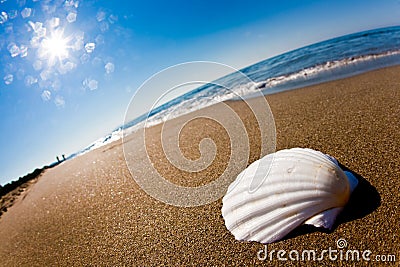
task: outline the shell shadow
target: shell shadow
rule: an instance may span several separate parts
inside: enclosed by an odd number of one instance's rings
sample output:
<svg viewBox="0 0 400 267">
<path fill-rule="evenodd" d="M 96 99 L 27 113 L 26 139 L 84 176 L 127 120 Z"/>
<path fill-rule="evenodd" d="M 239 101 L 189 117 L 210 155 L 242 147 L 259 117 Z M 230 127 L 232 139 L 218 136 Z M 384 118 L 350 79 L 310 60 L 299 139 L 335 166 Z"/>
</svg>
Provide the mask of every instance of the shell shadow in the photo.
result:
<svg viewBox="0 0 400 267">
<path fill-rule="evenodd" d="M 303 225 L 297 228 L 286 236 L 283 240 L 290 239 L 302 235 L 312 233 L 317 231 L 327 233 L 331 233 L 336 229 L 338 225 L 358 219 L 362 218 L 376 210 L 380 206 L 381 202 L 381 198 L 378 192 L 375 187 L 370 184 L 367 180 L 357 173 L 351 170 L 345 166 L 339 163 L 342 170 L 351 172 L 358 180 L 359 183 L 351 195 L 349 201 L 342 212 L 339 215 L 336 220 L 335 224 L 331 230 L 323 228 L 319 228 L 309 225 Z"/>
<path fill-rule="evenodd" d="M 358 184 L 351 196 L 349 201 L 342 212 L 338 217 L 336 223 L 335 228 L 340 224 L 362 218 L 376 210 L 381 204 L 381 198 L 376 188 L 370 184 L 367 180 L 357 173 L 356 173 L 345 166 L 339 163 L 340 167 L 345 171 L 353 173 L 358 180 Z"/>
</svg>

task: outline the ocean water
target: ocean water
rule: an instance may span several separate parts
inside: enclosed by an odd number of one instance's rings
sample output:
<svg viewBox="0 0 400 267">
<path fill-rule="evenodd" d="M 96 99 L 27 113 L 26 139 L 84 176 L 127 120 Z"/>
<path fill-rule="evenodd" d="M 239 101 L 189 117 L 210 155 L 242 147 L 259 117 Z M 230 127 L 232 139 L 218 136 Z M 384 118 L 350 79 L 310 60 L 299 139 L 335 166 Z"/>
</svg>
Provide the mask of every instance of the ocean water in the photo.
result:
<svg viewBox="0 0 400 267">
<path fill-rule="evenodd" d="M 253 82 L 249 82 L 241 73 L 235 72 L 220 78 L 213 83 L 201 86 L 160 106 L 149 112 L 123 125 L 105 137 L 101 138 L 73 156 L 87 152 L 121 138 L 124 131 L 132 132 L 145 125 L 145 120 L 147 127 L 157 124 L 165 120 L 167 114 L 170 119 L 222 101 L 250 97 L 259 90 L 266 95 L 347 77 L 376 69 L 400 64 L 400 26 L 365 31 L 328 40 L 297 49 L 262 61 L 240 70 L 244 74 L 248 76 Z"/>
</svg>

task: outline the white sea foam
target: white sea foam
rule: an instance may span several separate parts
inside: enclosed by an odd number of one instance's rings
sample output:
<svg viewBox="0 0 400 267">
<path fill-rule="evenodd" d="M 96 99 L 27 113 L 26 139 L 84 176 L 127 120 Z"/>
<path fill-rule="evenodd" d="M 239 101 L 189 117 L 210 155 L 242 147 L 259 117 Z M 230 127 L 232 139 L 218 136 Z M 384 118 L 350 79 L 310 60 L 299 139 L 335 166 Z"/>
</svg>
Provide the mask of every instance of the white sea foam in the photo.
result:
<svg viewBox="0 0 400 267">
<path fill-rule="evenodd" d="M 120 128 L 116 130 L 112 132 L 112 133 L 98 139 L 92 143 L 84 149 L 77 153 L 75 156 L 80 156 L 85 154 L 88 152 L 93 150 L 104 146 L 113 142 L 121 139 L 123 135 L 123 132 L 121 128 Z"/>
<path fill-rule="evenodd" d="M 368 55 L 356 57 L 346 58 L 341 60 L 331 61 L 326 62 L 326 63 L 303 69 L 301 71 L 289 74 L 270 78 L 263 82 L 260 82 L 258 88 L 264 88 L 273 87 L 287 82 L 296 80 L 301 79 L 305 77 L 310 77 L 318 75 L 324 72 L 340 68 L 344 66 L 356 65 L 360 63 L 379 59 L 391 56 L 400 55 L 400 49 L 395 51 L 390 51 L 380 54 L 372 55 Z"/>
<path fill-rule="evenodd" d="M 220 87 L 217 89 L 205 89 L 194 94 L 192 98 L 183 100 L 162 110 L 154 115 L 149 117 L 145 120 L 137 123 L 130 127 L 123 130 L 119 129 L 104 137 L 97 140 L 85 149 L 83 153 L 95 149 L 120 139 L 124 136 L 128 135 L 144 127 L 150 127 L 206 107 L 225 101 L 249 98 L 262 91 L 265 93 L 270 89 L 293 81 L 309 79 L 317 76 L 321 74 L 347 66 L 355 66 L 361 63 L 381 59 L 386 57 L 400 55 L 400 50 L 386 52 L 381 54 L 369 55 L 347 58 L 340 60 L 331 61 L 311 67 L 303 69 L 300 71 L 284 75 L 273 77 L 257 82 L 250 82 L 233 86 L 230 88 Z"/>
<path fill-rule="evenodd" d="M 324 72 L 340 68 L 344 66 L 355 65 L 364 62 L 395 55 L 400 55 L 400 50 L 396 51 L 392 51 L 381 54 L 348 58 L 341 60 L 327 62 L 323 64 L 304 69 L 298 72 L 270 78 L 264 81 L 256 82 L 250 82 L 231 87 L 224 90 L 214 90 L 213 94 L 207 96 L 207 89 L 199 93 L 194 95 L 192 99 L 186 100 L 168 108 L 149 118 L 144 125 L 139 126 L 134 128 L 149 127 L 203 108 L 221 102 L 231 100 L 244 99 L 255 95 L 261 89 L 263 90 L 301 79 L 310 78 L 319 75 Z"/>
</svg>

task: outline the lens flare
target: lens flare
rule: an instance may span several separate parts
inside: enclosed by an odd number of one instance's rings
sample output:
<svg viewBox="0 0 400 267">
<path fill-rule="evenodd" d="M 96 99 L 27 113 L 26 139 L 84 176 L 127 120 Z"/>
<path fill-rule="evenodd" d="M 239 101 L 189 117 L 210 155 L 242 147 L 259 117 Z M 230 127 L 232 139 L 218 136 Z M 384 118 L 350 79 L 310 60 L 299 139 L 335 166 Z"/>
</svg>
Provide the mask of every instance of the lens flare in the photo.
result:
<svg viewBox="0 0 400 267">
<path fill-rule="evenodd" d="M 71 47 L 69 43 L 71 39 L 70 37 L 64 37 L 64 31 L 62 30 L 51 32 L 49 37 L 44 38 L 41 43 L 41 46 L 39 50 L 39 57 L 43 59 L 47 59 L 49 66 L 54 66 L 56 62 L 61 62 L 69 57 L 69 50 Z"/>
</svg>

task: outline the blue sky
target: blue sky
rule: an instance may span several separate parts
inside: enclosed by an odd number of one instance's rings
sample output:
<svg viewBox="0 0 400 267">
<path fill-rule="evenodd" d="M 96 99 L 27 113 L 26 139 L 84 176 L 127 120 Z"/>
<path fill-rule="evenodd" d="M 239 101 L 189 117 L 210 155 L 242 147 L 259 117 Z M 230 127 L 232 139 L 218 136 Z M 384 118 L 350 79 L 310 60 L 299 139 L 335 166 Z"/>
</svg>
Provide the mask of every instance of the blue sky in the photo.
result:
<svg viewBox="0 0 400 267">
<path fill-rule="evenodd" d="M 275 55 L 306 45 L 345 34 L 381 27 L 399 25 L 400 1 L 180 1 L 116 1 L 98 0 L 80 1 L 0 0 L 0 136 L 0 185 L 56 160 L 54 156 L 76 152 L 123 123 L 125 110 L 136 89 L 153 74 L 175 64 L 197 60 L 216 61 L 239 69 Z"/>
</svg>

